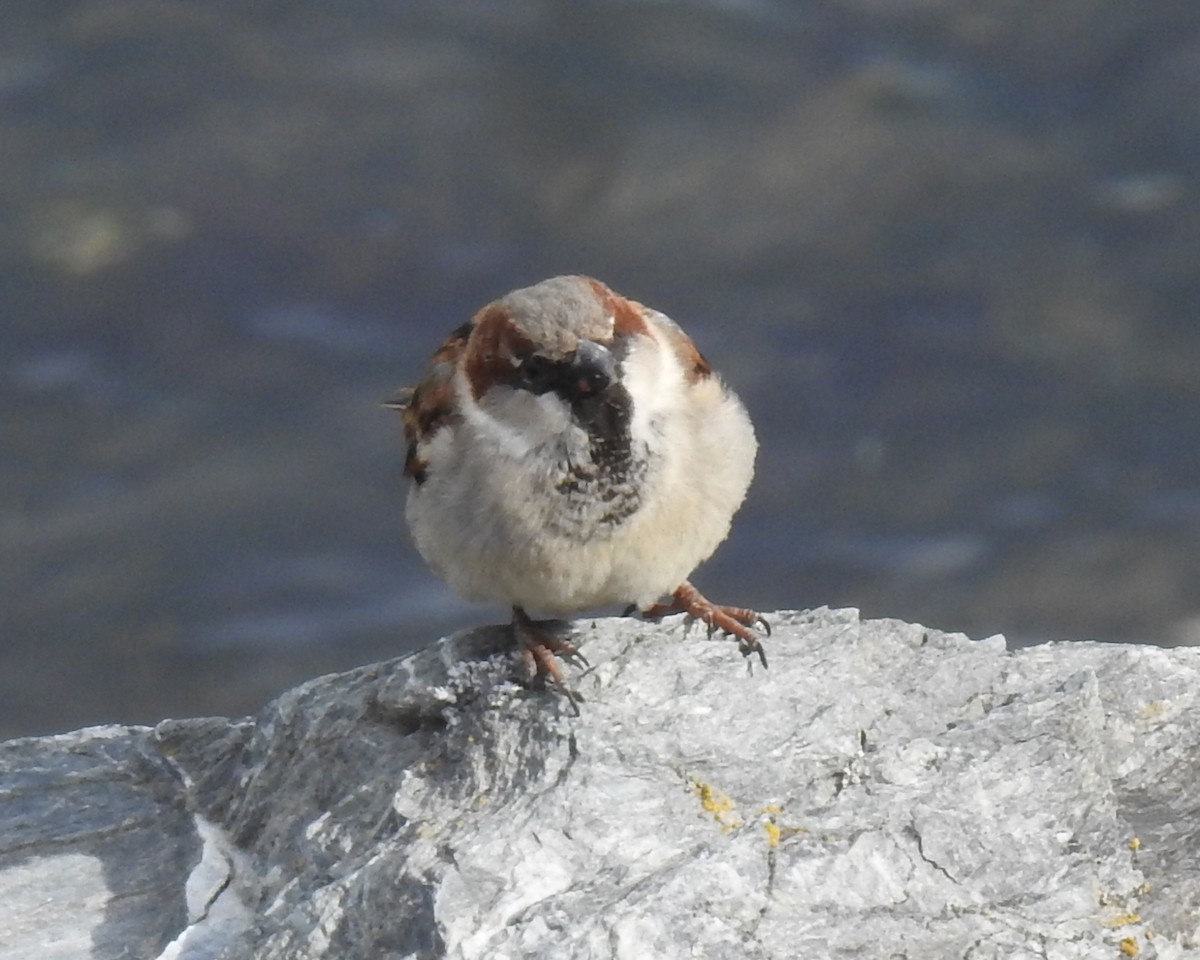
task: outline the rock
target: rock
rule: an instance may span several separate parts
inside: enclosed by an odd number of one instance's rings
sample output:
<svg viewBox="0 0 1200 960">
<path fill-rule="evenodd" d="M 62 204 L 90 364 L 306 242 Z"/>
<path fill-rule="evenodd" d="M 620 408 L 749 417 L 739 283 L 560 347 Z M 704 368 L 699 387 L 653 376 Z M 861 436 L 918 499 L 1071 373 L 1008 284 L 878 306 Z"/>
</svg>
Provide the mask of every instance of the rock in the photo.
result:
<svg viewBox="0 0 1200 960">
<path fill-rule="evenodd" d="M 563 697 L 518 686 L 509 635 L 498 627 L 461 633 L 409 658 L 314 680 L 278 698 L 254 721 L 188 720 L 11 742 L 0 753 L 0 958 L 82 957 L 239 958 L 834 957 L 1186 957 L 1200 945 L 1200 719 L 1200 650 L 1057 642 L 1010 653 L 1000 637 L 979 641 L 895 621 L 861 621 L 854 610 L 774 614 L 769 671 L 676 618 L 658 627 L 632 620 L 579 621 L 575 626 L 592 667 L 570 672 L 582 703 L 577 717 Z"/>
<path fill-rule="evenodd" d="M 0 958 L 119 958 L 155 956 L 188 921 L 183 889 L 200 851 L 200 842 L 177 775 L 160 754 L 150 730 L 104 726 L 57 737 L 14 740 L 0 745 Z"/>
</svg>

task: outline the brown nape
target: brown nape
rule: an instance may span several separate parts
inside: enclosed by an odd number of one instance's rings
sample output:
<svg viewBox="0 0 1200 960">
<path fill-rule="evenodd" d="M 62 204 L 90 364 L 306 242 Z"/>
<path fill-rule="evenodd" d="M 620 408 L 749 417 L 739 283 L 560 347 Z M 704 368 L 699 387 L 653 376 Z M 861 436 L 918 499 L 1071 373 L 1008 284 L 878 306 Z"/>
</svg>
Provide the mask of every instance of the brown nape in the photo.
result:
<svg viewBox="0 0 1200 960">
<path fill-rule="evenodd" d="M 642 305 L 627 299 L 614 292 L 600 281 L 587 277 L 589 284 L 601 302 L 602 306 L 614 318 L 614 336 L 624 336 L 648 333 Z"/>
<path fill-rule="evenodd" d="M 642 304 L 620 296 L 599 281 L 588 278 L 588 282 L 614 319 L 614 334 L 619 337 L 650 333 L 646 316 L 646 309 Z M 713 373 L 711 366 L 692 341 L 677 325 L 669 321 L 658 328 L 665 334 L 683 369 L 686 381 L 692 383 L 711 377 Z"/>
<path fill-rule="evenodd" d="M 490 387 L 511 381 L 515 370 L 511 358 L 534 352 L 534 343 L 517 329 L 506 310 L 494 302 L 482 310 L 474 318 L 474 332 L 467 345 L 465 367 L 473 398 L 478 401 Z"/>
</svg>

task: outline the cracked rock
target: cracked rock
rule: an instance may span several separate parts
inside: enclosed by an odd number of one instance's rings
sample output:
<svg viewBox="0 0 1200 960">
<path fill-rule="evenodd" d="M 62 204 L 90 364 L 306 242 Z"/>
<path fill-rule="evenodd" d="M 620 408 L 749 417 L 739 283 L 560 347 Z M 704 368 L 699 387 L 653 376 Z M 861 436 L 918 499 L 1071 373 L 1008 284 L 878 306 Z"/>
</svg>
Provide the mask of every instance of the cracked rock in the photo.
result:
<svg viewBox="0 0 1200 960">
<path fill-rule="evenodd" d="M 592 666 L 569 671 L 582 715 L 561 696 L 515 684 L 516 661 L 506 629 L 485 628 L 453 636 L 409 658 L 314 680 L 280 697 L 253 720 L 171 720 L 154 729 L 106 728 L 0 745 L 0 958 L 89 957 L 214 958 L 652 958 L 993 957 L 1191 957 L 1200 939 L 1200 805 L 1194 786 L 1200 779 L 1200 650 L 1057 642 L 1010 653 L 1000 637 L 978 642 L 895 621 L 861 621 L 854 610 L 773 614 L 769 671 L 675 617 L 658 626 L 631 620 L 578 621 L 577 637 Z"/>
</svg>

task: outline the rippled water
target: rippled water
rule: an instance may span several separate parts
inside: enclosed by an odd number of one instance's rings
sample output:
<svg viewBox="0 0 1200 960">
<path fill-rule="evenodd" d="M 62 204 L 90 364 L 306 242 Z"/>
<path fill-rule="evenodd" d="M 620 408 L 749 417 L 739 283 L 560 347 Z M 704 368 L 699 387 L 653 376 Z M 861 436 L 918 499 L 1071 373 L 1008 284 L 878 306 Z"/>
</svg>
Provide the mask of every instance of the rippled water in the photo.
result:
<svg viewBox="0 0 1200 960">
<path fill-rule="evenodd" d="M 404 538 L 398 422 L 378 404 L 415 377 L 439 339 L 494 295 L 558 272 L 587 272 L 679 319 L 749 404 L 763 443 L 756 484 L 727 544 L 697 577 L 710 596 L 769 609 L 836 604 L 1022 642 L 1062 636 L 1172 643 L 1200 641 L 1200 328 L 1198 324 L 1200 25 L 1190 2 L 1032 4 L 845 0 L 816 3 L 406 3 L 22 2 L 8 4 L 0 56 L 0 734 L 43 731 L 100 721 L 248 711 L 304 676 L 410 650 L 445 631 L 505 615 L 459 601 L 426 572 Z"/>
</svg>

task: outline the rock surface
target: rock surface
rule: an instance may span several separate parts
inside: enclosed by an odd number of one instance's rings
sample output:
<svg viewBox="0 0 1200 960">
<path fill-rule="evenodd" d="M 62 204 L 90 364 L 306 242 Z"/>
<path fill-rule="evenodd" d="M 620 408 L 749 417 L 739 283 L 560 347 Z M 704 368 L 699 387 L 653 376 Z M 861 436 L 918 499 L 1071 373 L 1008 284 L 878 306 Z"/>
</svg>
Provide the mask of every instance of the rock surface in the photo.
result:
<svg viewBox="0 0 1200 960">
<path fill-rule="evenodd" d="M 171 720 L 153 728 L 103 728 L 0 745 L 0 958 L 204 958 L 784 958 L 859 957 L 984 958 L 1183 957 L 1196 955 L 1200 938 L 1200 651 L 1062 642 L 1009 653 L 1001 637 L 977 642 L 896 621 L 861 621 L 854 610 L 774 614 L 768 671 L 675 618 L 656 626 L 625 619 L 576 623 L 591 668 L 571 671 L 582 715 L 559 696 L 518 687 L 507 631 L 488 627 L 452 637 L 406 659 L 315 680 L 280 697 L 252 721 Z"/>
</svg>

